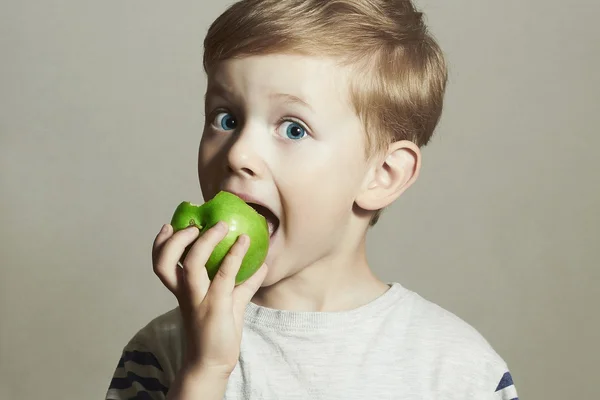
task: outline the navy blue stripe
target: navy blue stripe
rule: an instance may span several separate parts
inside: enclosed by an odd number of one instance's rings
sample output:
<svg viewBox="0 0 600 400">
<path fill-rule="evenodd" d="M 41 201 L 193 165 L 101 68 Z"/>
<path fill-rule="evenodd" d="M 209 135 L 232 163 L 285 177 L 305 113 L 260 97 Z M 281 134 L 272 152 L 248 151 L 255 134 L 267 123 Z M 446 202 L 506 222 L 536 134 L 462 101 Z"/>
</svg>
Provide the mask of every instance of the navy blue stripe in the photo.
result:
<svg viewBox="0 0 600 400">
<path fill-rule="evenodd" d="M 124 361 L 123 357 L 121 357 L 118 363 L 117 368 L 124 368 Z"/>
<path fill-rule="evenodd" d="M 150 365 L 155 367 L 162 371 L 163 370 L 159 362 L 153 353 L 149 352 L 133 351 L 124 351 L 118 367 L 124 367 L 124 363 L 130 361 L 142 365 Z"/>
<path fill-rule="evenodd" d="M 513 385 L 513 380 L 511 375 L 510 372 L 506 372 L 501 379 L 496 389 L 496 392 Z"/>
<path fill-rule="evenodd" d="M 145 391 L 141 391 L 137 393 L 136 396 L 129 399 L 127 400 L 153 400 L 149 393 Z"/>
<path fill-rule="evenodd" d="M 111 381 L 110 385 L 110 389 L 114 389 L 123 390 L 132 387 L 134 383 L 138 383 L 145 389 L 149 391 L 160 391 L 166 395 L 169 389 L 163 385 L 158 379 L 152 378 L 142 377 L 132 372 L 128 372 L 126 378 L 120 378 L 114 377 Z"/>
<path fill-rule="evenodd" d="M 517 397 L 512 399 L 510 400 L 519 400 L 519 398 Z"/>
</svg>

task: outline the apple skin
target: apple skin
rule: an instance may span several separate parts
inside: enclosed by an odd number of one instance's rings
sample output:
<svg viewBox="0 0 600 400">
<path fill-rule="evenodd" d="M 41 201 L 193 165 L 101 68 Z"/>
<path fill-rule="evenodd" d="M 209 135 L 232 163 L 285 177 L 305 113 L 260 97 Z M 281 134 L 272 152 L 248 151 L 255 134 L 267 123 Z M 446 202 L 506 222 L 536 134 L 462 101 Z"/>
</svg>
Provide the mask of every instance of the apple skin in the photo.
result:
<svg viewBox="0 0 600 400">
<path fill-rule="evenodd" d="M 186 201 L 179 204 L 174 213 L 171 222 L 174 232 L 193 226 L 198 227 L 201 235 L 220 221 L 224 222 L 228 225 L 229 231 L 222 241 L 216 246 L 206 264 L 209 279 L 212 280 L 216 274 L 223 260 L 240 235 L 245 234 L 250 237 L 250 245 L 235 279 L 236 285 L 241 284 L 255 273 L 262 265 L 268 253 L 270 237 L 267 223 L 264 217 L 247 204 L 244 200 L 229 192 L 221 191 L 212 199 L 201 205 L 196 205 Z M 185 250 L 182 256 L 182 262 L 192 245 L 189 245 Z"/>
</svg>

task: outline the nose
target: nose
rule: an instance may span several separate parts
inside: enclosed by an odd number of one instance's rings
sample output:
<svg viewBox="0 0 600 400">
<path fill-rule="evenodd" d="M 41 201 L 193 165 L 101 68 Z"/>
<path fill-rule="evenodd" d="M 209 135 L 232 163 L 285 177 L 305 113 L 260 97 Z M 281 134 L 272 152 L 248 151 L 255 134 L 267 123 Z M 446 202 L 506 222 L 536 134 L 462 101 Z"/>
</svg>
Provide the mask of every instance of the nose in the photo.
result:
<svg viewBox="0 0 600 400">
<path fill-rule="evenodd" d="M 243 129 L 236 137 L 228 152 L 227 159 L 228 169 L 233 173 L 248 178 L 261 178 L 265 169 L 264 158 L 261 149 L 259 138 L 248 129 Z"/>
</svg>

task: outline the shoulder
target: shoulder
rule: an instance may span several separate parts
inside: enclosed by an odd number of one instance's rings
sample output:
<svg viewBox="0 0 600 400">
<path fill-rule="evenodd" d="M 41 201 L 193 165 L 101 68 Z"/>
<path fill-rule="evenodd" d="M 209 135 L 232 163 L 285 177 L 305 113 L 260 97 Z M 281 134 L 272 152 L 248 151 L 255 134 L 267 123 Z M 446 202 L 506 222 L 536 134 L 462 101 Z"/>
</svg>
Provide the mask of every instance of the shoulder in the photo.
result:
<svg viewBox="0 0 600 400">
<path fill-rule="evenodd" d="M 135 396 L 146 396 L 150 398 L 165 398 L 168 388 L 181 364 L 182 355 L 183 337 L 181 317 L 178 307 L 153 319 L 136 333 L 123 348 L 105 399 L 121 399 L 138 398 Z"/>
<path fill-rule="evenodd" d="M 472 354 L 498 359 L 499 357 L 486 339 L 475 328 L 453 313 L 442 307 L 422 297 L 418 294 L 414 292 L 409 292 L 410 306 L 410 317 L 408 329 L 414 333 L 428 338 L 433 339 L 430 343 L 452 350 L 463 352 L 467 349 Z"/>
<path fill-rule="evenodd" d="M 493 399 L 513 399 L 517 398 L 509 369 L 505 361 L 494 349 L 478 330 L 453 313 L 411 291 L 407 291 L 402 302 L 398 303 L 397 308 L 404 308 L 403 313 L 406 317 L 403 326 L 404 332 L 403 339 L 407 341 L 409 346 L 417 352 L 419 358 L 431 366 L 431 373 L 438 373 L 441 384 L 451 387 L 460 382 L 460 386 L 488 396 Z"/>
<path fill-rule="evenodd" d="M 177 307 L 155 318 L 139 330 L 132 338 L 127 345 L 127 347 L 133 347 L 140 346 L 154 348 L 164 348 L 165 351 L 172 350 L 176 350 L 182 342 L 182 338 L 183 332 L 181 314 L 179 308 Z"/>
</svg>

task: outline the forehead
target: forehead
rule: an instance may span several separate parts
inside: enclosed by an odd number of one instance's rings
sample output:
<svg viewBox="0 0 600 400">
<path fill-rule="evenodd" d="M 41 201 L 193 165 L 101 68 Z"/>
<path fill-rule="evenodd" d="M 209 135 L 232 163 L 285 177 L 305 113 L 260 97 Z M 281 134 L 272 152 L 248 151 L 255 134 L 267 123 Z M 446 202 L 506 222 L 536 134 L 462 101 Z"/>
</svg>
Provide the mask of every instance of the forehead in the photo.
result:
<svg viewBox="0 0 600 400">
<path fill-rule="evenodd" d="M 276 98 L 281 99 L 295 99 L 304 101 L 315 110 L 325 107 L 340 112 L 352 111 L 349 99 L 349 70 L 341 66 L 334 58 L 287 54 L 253 56 L 236 59 L 225 60 L 215 65 L 208 75 L 208 93 L 221 91 L 233 96 L 242 98 L 246 102 L 259 101 Z"/>
</svg>

